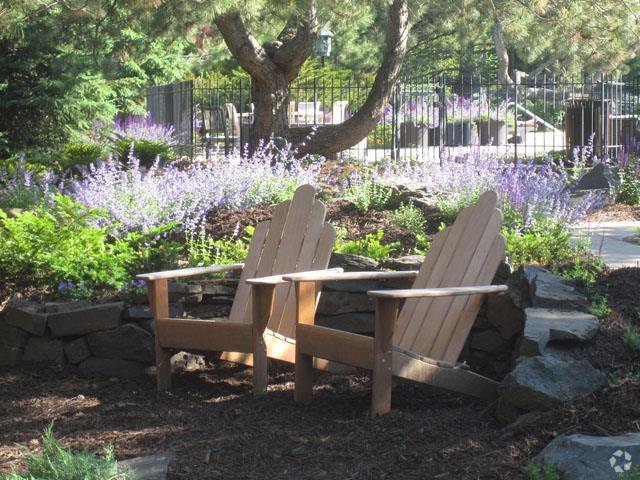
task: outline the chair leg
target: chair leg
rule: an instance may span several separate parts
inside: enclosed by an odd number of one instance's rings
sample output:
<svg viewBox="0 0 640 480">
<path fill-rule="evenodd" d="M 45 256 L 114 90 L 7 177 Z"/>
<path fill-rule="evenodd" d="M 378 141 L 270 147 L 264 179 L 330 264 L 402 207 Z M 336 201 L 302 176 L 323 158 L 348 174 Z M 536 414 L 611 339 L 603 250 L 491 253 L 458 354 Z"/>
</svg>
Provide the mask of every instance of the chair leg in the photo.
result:
<svg viewBox="0 0 640 480">
<path fill-rule="evenodd" d="M 268 377 L 268 364 L 266 346 L 262 335 L 254 335 L 253 340 L 253 382 L 254 386 L 253 391 L 254 396 L 257 397 L 264 395 L 267 391 Z"/>
<path fill-rule="evenodd" d="M 169 352 L 161 347 L 156 342 L 156 360 L 157 382 L 157 387 L 158 391 L 163 391 L 170 390 L 171 386 L 171 365 Z"/>
<path fill-rule="evenodd" d="M 302 403 L 309 403 L 312 397 L 313 379 L 314 375 L 313 366 L 313 357 L 309 355 L 303 354 L 296 348 L 295 371 L 295 380 L 294 401 Z"/>
<path fill-rule="evenodd" d="M 392 342 L 394 327 L 398 312 L 399 303 L 397 299 L 384 299 L 378 298 L 376 302 L 376 307 L 374 331 L 374 352 L 373 375 L 372 398 L 371 411 L 372 415 L 381 415 L 390 411 L 391 407 L 392 372 Z"/>
</svg>

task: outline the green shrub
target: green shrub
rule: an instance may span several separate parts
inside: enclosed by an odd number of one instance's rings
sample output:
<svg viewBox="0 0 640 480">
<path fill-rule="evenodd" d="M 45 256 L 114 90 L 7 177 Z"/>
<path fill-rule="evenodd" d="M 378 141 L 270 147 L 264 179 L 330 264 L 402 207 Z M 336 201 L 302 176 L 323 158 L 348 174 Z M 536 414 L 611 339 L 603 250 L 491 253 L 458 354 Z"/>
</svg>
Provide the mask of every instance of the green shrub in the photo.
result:
<svg viewBox="0 0 640 480">
<path fill-rule="evenodd" d="M 428 240 L 424 234 L 419 234 L 421 235 L 416 235 L 416 245 L 413 250 L 413 253 L 420 255 L 427 255 L 432 243 Z"/>
<path fill-rule="evenodd" d="M 0 480 L 116 480 L 133 480 L 137 477 L 127 469 L 119 467 L 111 447 L 105 448 L 103 458 L 87 452 L 74 453 L 62 448 L 52 434 L 53 423 L 44 430 L 42 437 L 42 452 L 38 454 L 27 454 L 27 470 L 21 474 L 14 472 L 8 475 L 0 474 Z"/>
<path fill-rule="evenodd" d="M 590 297 L 591 305 L 590 312 L 601 320 L 609 316 L 612 312 L 610 307 L 606 296 L 596 294 Z"/>
<path fill-rule="evenodd" d="M 388 259 L 391 254 L 399 248 L 400 242 L 395 242 L 384 245 L 381 244 L 381 240 L 384 234 L 384 230 L 379 230 L 375 233 L 367 234 L 364 239 L 350 241 L 346 242 L 337 243 L 333 251 L 340 253 L 360 255 L 382 261 Z"/>
<path fill-rule="evenodd" d="M 630 351 L 636 353 L 640 353 L 640 330 L 630 326 L 626 326 L 623 331 L 623 339 Z"/>
<path fill-rule="evenodd" d="M 631 167 L 627 167 L 622 171 L 620 173 L 621 181 L 621 185 L 617 195 L 618 201 L 631 205 L 636 205 L 640 203 L 640 178 L 635 170 Z"/>
<path fill-rule="evenodd" d="M 406 204 L 402 203 L 391 215 L 391 223 L 392 223 L 408 231 L 417 237 L 424 234 L 424 228 L 426 221 L 422 212 L 420 209 L 411 204 Z"/>
<path fill-rule="evenodd" d="M 382 185 L 371 180 L 367 180 L 363 182 L 354 184 L 349 188 L 345 194 L 345 198 L 354 204 L 358 210 L 365 212 L 372 210 L 384 210 L 392 207 L 397 200 L 396 190 L 394 188 Z"/>
<path fill-rule="evenodd" d="M 584 243 L 578 243 L 573 249 L 573 256 L 569 263 L 555 268 L 562 277 L 575 283 L 585 286 L 589 286 L 595 283 L 598 277 L 604 270 L 606 266 L 601 257 L 593 255 L 588 248 L 588 244 Z"/>
<path fill-rule="evenodd" d="M 95 162 L 103 156 L 104 152 L 103 148 L 100 144 L 86 142 L 88 143 L 69 143 L 64 146 L 62 152 L 61 166 L 64 170 L 80 166 L 87 166 Z"/>
<path fill-rule="evenodd" d="M 551 462 L 546 462 L 542 465 L 530 461 L 525 467 L 524 471 L 525 475 L 525 480 L 561 480 L 560 474 L 555 466 Z"/>
<path fill-rule="evenodd" d="M 52 205 L 39 207 L 32 211 L 25 211 L 12 218 L 0 211 L 0 280 L 5 282 L 46 286 L 56 289 L 62 282 L 70 282 L 91 289 L 103 286 L 119 288 L 137 273 L 158 268 L 164 268 L 173 264 L 181 247 L 173 242 L 163 242 L 160 237 L 175 226 L 170 225 L 152 230 L 144 234 L 132 232 L 121 238 L 111 237 L 111 227 L 98 228 L 95 223 L 102 218 L 101 212 L 89 209 L 67 197 L 57 194 L 52 199 Z"/>
<path fill-rule="evenodd" d="M 504 228 L 502 232 L 506 239 L 506 250 L 513 266 L 516 267 L 525 264 L 537 264 L 545 266 L 554 267 L 569 261 L 575 251 L 570 239 L 570 234 L 562 225 L 558 224 L 546 230 L 519 230 L 515 228 Z"/>
<path fill-rule="evenodd" d="M 254 227 L 248 227 L 245 229 L 246 235 L 240 238 L 235 236 L 214 240 L 212 237 L 208 236 L 203 227 L 198 233 L 187 235 L 186 248 L 189 264 L 193 266 L 224 265 L 244 262 L 247 254 L 251 238 L 254 232 Z"/>
<path fill-rule="evenodd" d="M 158 157 L 162 160 L 173 160 L 173 150 L 171 146 L 164 142 L 148 140 L 137 140 L 134 145 L 134 156 L 140 160 L 141 165 L 146 166 L 152 165 Z M 119 160 L 124 164 L 129 160 L 129 156 L 133 140 L 128 138 L 121 138 L 115 141 L 114 147 L 114 151 Z"/>
</svg>

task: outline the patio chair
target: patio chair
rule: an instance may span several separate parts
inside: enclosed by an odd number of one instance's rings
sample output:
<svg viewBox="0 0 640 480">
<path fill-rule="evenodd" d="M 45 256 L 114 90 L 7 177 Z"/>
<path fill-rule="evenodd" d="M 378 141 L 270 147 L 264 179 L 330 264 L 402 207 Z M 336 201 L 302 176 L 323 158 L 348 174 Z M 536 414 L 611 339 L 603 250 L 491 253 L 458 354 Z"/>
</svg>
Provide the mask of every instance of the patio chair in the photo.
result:
<svg viewBox="0 0 640 480">
<path fill-rule="evenodd" d="M 316 293 L 326 281 L 360 280 L 385 278 L 391 272 L 358 272 L 338 274 L 326 271 L 288 275 L 283 278 L 295 283 L 297 299 L 295 401 L 307 402 L 311 400 L 313 371 L 312 358 L 318 357 L 373 371 L 372 414 L 382 414 L 390 411 L 392 375 L 483 398 L 496 398 L 497 382 L 470 371 L 466 365 L 456 363 L 480 308 L 484 294 L 506 292 L 507 286 L 490 284 L 505 253 L 505 239 L 500 233 L 502 214 L 497 208 L 496 192 L 485 192 L 476 204 L 462 211 L 454 224 L 436 235 L 429 252 L 419 272 L 392 272 L 399 276 L 415 277 L 412 289 L 368 291 L 369 295 L 376 300 L 374 336 L 370 337 L 314 325 Z"/>
<path fill-rule="evenodd" d="M 221 359 L 252 365 L 254 369 L 254 394 L 259 395 L 266 391 L 267 379 L 267 357 L 293 362 L 295 357 L 295 293 L 291 284 L 281 279 L 280 275 L 287 273 L 326 269 L 335 239 L 334 227 L 324 221 L 326 209 L 324 204 L 315 198 L 315 189 L 308 184 L 297 189 L 292 200 L 284 202 L 276 207 L 272 219 L 258 224 L 255 229 L 244 264 L 202 267 L 143 274 L 136 277 L 148 281 L 149 301 L 154 315 L 158 390 L 169 390 L 171 382 L 170 354 L 172 350 L 181 350 L 207 352 L 224 352 Z M 242 270 L 229 318 L 211 320 L 168 318 L 168 279 Z M 257 277 L 264 277 L 258 285 L 249 285 Z M 328 362 L 318 362 L 317 368 L 328 368 Z"/>
</svg>

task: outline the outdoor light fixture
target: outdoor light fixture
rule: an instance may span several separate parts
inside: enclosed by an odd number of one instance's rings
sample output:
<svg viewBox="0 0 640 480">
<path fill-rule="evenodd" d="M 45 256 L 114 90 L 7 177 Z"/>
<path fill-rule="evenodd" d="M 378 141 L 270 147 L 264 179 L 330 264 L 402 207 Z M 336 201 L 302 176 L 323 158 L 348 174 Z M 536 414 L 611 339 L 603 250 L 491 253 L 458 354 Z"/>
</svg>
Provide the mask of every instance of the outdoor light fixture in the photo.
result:
<svg viewBox="0 0 640 480">
<path fill-rule="evenodd" d="M 335 36 L 332 32 L 325 28 L 322 28 L 320 32 L 318 33 L 315 45 L 315 53 L 320 56 L 324 59 L 324 57 L 329 57 L 331 54 L 332 38 Z"/>
</svg>

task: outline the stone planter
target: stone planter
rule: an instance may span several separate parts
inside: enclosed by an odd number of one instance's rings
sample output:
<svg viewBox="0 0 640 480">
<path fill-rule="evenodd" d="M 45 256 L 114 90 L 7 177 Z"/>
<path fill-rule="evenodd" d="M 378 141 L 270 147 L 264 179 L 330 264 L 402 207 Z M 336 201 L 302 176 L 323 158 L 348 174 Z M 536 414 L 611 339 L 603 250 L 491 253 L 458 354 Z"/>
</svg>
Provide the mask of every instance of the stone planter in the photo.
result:
<svg viewBox="0 0 640 480">
<path fill-rule="evenodd" d="M 503 145 L 507 143 L 507 123 L 501 120 L 487 119 L 489 120 L 479 120 L 477 123 L 479 134 L 480 145 L 484 146 L 491 145 Z"/>
</svg>

